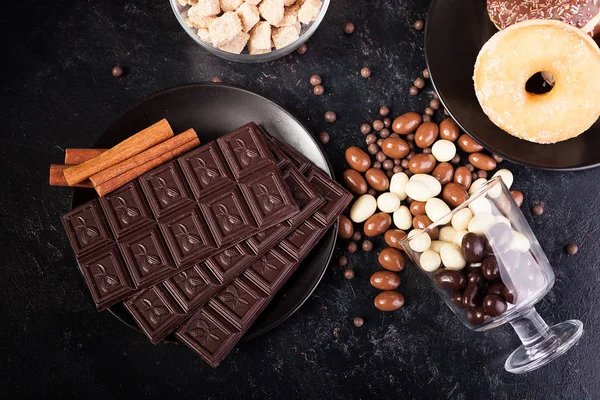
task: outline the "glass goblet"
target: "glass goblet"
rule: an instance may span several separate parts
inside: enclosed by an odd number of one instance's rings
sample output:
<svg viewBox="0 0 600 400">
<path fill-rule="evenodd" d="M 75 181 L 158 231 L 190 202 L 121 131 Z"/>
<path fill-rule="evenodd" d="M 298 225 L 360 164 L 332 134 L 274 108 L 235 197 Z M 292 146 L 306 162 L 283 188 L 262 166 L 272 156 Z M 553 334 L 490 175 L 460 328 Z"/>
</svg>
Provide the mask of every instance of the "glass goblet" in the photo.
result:
<svg viewBox="0 0 600 400">
<path fill-rule="evenodd" d="M 424 229 L 414 229 L 399 244 L 414 262 L 431 281 L 443 300 L 467 327 L 476 331 L 484 331 L 508 322 L 512 325 L 523 344 L 508 357 L 505 363 L 506 371 L 513 373 L 524 373 L 539 368 L 563 354 L 576 343 L 583 333 L 583 324 L 578 320 L 569 320 L 549 327 L 533 307 L 552 287 L 555 280 L 553 270 L 539 243 L 501 178 L 496 177 L 480 187 L 469 199 Z"/>
</svg>

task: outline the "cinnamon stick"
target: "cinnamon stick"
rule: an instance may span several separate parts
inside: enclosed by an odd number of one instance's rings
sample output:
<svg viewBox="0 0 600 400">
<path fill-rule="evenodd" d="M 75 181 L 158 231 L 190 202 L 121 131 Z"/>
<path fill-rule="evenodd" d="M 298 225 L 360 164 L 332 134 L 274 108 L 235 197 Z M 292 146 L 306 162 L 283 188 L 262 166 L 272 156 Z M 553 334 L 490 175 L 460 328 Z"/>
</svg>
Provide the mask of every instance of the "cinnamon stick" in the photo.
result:
<svg viewBox="0 0 600 400">
<path fill-rule="evenodd" d="M 149 149 L 130 158 L 91 176 L 90 180 L 95 188 L 96 187 L 107 181 L 116 177 L 134 168 L 147 163 L 152 160 L 157 158 L 164 154 L 170 153 L 174 150 L 198 137 L 194 129 L 190 129 L 169 139 Z"/>
<path fill-rule="evenodd" d="M 113 191 L 143 174 L 148 171 L 171 160 L 176 157 L 186 152 L 199 145 L 200 141 L 196 138 L 173 150 L 134 168 L 103 183 L 95 187 L 96 191 L 99 196 L 103 196 Z"/>
<path fill-rule="evenodd" d="M 175 135 L 166 118 L 139 132 L 90 160 L 67 169 L 63 172 L 68 185 L 73 185 L 81 182 L 93 175 L 99 172 L 136 155 Z"/>
<path fill-rule="evenodd" d="M 96 149 L 74 148 L 67 148 L 65 151 L 65 159 L 64 164 L 69 165 L 76 165 L 81 164 L 94 158 L 107 150 L 105 149 Z"/>
<path fill-rule="evenodd" d="M 52 164 L 50 167 L 50 171 L 49 182 L 51 186 L 69 186 L 64 176 L 64 170 L 71 167 L 70 165 L 64 165 Z M 72 186 L 76 187 L 91 188 L 93 187 L 91 181 L 85 180 Z"/>
</svg>

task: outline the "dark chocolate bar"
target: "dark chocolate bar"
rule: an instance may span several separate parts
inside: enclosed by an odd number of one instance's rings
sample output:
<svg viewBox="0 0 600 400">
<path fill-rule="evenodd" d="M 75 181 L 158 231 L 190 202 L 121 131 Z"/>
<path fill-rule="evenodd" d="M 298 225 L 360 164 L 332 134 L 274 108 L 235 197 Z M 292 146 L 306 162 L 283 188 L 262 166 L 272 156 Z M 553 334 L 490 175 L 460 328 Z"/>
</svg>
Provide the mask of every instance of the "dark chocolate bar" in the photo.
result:
<svg viewBox="0 0 600 400">
<path fill-rule="evenodd" d="M 218 366 L 273 298 L 277 292 L 281 288 L 327 231 L 334 224 L 341 213 L 351 200 L 352 196 L 337 183 L 320 170 L 312 166 L 305 170 L 308 180 L 319 192 L 326 201 L 312 216 L 301 223 L 273 248 L 268 250 L 265 255 L 258 259 L 240 276 L 234 279 L 229 285 L 222 289 L 188 319 L 176 332 L 177 337 L 213 367 Z M 297 154 L 299 159 L 295 160 L 286 152 L 274 150 L 279 166 L 291 165 L 298 166 L 309 162 Z M 274 139 L 269 139 L 272 150 L 279 147 L 279 143 Z"/>
<path fill-rule="evenodd" d="M 213 367 L 217 367 L 237 343 L 268 304 L 330 227 L 335 223 L 341 212 L 351 200 L 351 195 L 322 172 L 312 166 L 308 173 L 311 181 L 324 197 L 330 200 L 275 247 L 258 260 L 241 276 L 236 278 L 190 317 L 176 332 L 177 337 Z"/>
<path fill-rule="evenodd" d="M 297 226 L 303 223 L 316 211 L 324 206 L 325 201 L 318 193 L 316 188 L 290 162 L 283 167 L 283 176 L 301 211 L 289 220 L 262 231 L 244 242 L 227 249 L 212 257 L 187 269 L 155 286 L 140 292 L 124 303 L 146 336 L 155 344 L 172 332 L 190 315 L 257 261 L 278 243 L 285 239 Z M 161 300 L 165 302 L 164 309 L 172 310 L 169 318 L 157 319 L 141 300 L 147 297 L 156 298 L 155 292 L 163 293 Z M 167 307 L 167 304 L 176 302 L 181 308 Z"/>
<path fill-rule="evenodd" d="M 268 144 L 256 124 L 251 123 L 154 169 L 99 200 L 92 200 L 62 216 L 64 226 L 97 308 L 101 310 L 132 295 L 138 290 L 152 286 L 239 243 L 298 214 L 299 208 L 272 156 Z"/>
</svg>

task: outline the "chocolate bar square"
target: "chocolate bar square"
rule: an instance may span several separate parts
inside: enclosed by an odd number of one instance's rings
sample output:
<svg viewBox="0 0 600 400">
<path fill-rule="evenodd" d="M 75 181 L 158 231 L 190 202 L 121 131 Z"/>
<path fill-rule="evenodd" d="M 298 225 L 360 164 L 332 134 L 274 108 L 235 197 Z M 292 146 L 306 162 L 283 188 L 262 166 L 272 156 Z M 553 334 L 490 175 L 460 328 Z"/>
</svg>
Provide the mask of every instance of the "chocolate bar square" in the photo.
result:
<svg viewBox="0 0 600 400">
<path fill-rule="evenodd" d="M 141 286 L 147 287 L 162 280 L 168 276 L 173 274 L 176 269 L 160 233 L 156 225 L 153 227 L 127 239 L 119 243 L 119 247 L 122 253 L 131 276 L 136 287 Z"/>
<path fill-rule="evenodd" d="M 166 216 L 171 214 L 194 203 L 192 200 L 184 179 L 175 159 L 141 176 L 139 179 L 142 189 L 156 219 L 159 220 Z"/>
<path fill-rule="evenodd" d="M 236 278 L 232 283 L 225 288 L 209 302 L 209 307 L 213 309 L 225 318 L 237 328 L 241 330 L 247 329 L 251 323 L 247 322 L 257 313 L 261 310 L 264 304 L 269 299 L 265 295 L 258 290 L 253 288 L 251 283 L 240 278 Z"/>
<path fill-rule="evenodd" d="M 231 345 L 237 341 L 241 335 L 238 330 L 218 316 L 214 311 L 203 308 L 188 320 L 186 324 L 179 329 L 176 334 L 177 338 L 193 349 L 208 363 L 215 368 L 229 351 Z"/>
<path fill-rule="evenodd" d="M 308 173 L 307 179 L 317 190 L 326 201 L 325 205 L 318 210 L 315 214 L 315 218 L 323 225 L 328 226 L 339 217 L 339 215 L 345 207 L 347 202 L 341 201 L 348 196 L 348 193 L 338 184 L 329 177 L 323 172 L 314 166 Z"/>
<path fill-rule="evenodd" d="M 134 317 L 139 325 L 150 339 L 153 344 L 157 344 L 161 340 L 168 334 L 173 321 L 180 321 L 184 316 L 184 312 L 164 288 L 162 285 L 155 285 L 137 295 L 125 303 L 126 306 Z"/>
<path fill-rule="evenodd" d="M 254 235 L 245 242 L 255 253 L 262 253 L 266 249 L 268 249 L 272 247 L 281 240 L 283 232 L 286 232 L 290 228 L 290 224 L 288 222 L 284 222 L 263 230 Z"/>
<path fill-rule="evenodd" d="M 134 292 L 135 288 L 126 269 L 116 245 L 106 248 L 106 249 L 80 261 L 80 267 L 88 287 L 98 310 L 101 311 L 121 300 Z"/>
<path fill-rule="evenodd" d="M 234 186 L 236 182 L 233 178 L 230 171 L 225 162 L 216 142 L 210 142 L 179 158 L 179 163 L 196 199 L 200 199 L 208 197 L 218 191 L 222 189 Z"/>
<path fill-rule="evenodd" d="M 290 192 L 280 174 L 274 166 L 263 171 L 263 172 L 240 184 L 240 186 L 253 214 L 256 218 L 259 227 L 265 227 L 272 224 L 283 217 L 291 217 L 299 211 Z"/>
<path fill-rule="evenodd" d="M 220 282 L 224 282 L 234 275 L 238 275 L 242 269 L 249 265 L 254 255 L 245 244 L 242 243 L 229 248 L 206 260 L 206 264 L 214 275 L 218 278 Z"/>
<path fill-rule="evenodd" d="M 217 142 L 227 161 L 235 178 L 239 181 L 240 179 L 250 175 L 261 169 L 274 164 L 274 161 L 265 140 L 256 124 L 252 122 L 218 139 Z"/>
<path fill-rule="evenodd" d="M 288 256 L 283 252 L 275 248 L 271 250 L 252 265 L 249 269 L 245 271 L 244 276 L 258 287 L 265 293 L 269 295 L 275 292 L 282 285 L 283 281 L 286 276 L 284 272 L 290 269 L 295 261 Z"/>
<path fill-rule="evenodd" d="M 216 247 L 202 215 L 198 207 L 193 207 L 176 215 L 165 221 L 159 223 L 160 230 L 163 234 L 175 263 L 178 267 L 183 266 L 190 265 L 203 259 L 215 251 Z"/>
<path fill-rule="evenodd" d="M 219 287 L 219 281 L 213 275 L 204 261 L 202 263 L 192 266 L 182 271 L 178 274 L 165 280 L 164 284 L 166 288 L 186 313 L 191 309 L 205 302 L 214 293 L 215 288 Z"/>
<path fill-rule="evenodd" d="M 148 226 L 153 223 L 152 215 L 140 190 L 139 185 L 136 181 L 132 181 L 113 192 L 99 199 L 103 210 L 107 218 L 110 227 L 114 235 L 118 239 Z"/>
<path fill-rule="evenodd" d="M 289 165 L 284 173 L 283 177 L 291 192 L 293 197 L 298 205 L 300 212 L 288 220 L 294 226 L 305 220 L 321 207 L 326 202 L 313 187 L 311 183 L 293 166 Z"/>
<path fill-rule="evenodd" d="M 297 260 L 304 258 L 316 244 L 320 237 L 316 232 L 324 228 L 321 224 L 312 217 L 305 221 L 281 242 L 280 247 Z"/>
<path fill-rule="evenodd" d="M 99 249 L 110 245 L 112 238 L 111 234 L 105 222 L 104 216 L 96 199 L 78 207 L 63 215 L 61 218 L 69 239 L 71 245 L 77 258 L 87 255 Z"/>
<path fill-rule="evenodd" d="M 217 246 L 221 247 L 227 244 L 234 243 L 247 236 L 257 229 L 256 223 L 237 185 L 229 190 L 216 194 L 204 202 L 200 203 L 200 207 L 206 220 L 210 230 L 214 237 Z"/>
</svg>

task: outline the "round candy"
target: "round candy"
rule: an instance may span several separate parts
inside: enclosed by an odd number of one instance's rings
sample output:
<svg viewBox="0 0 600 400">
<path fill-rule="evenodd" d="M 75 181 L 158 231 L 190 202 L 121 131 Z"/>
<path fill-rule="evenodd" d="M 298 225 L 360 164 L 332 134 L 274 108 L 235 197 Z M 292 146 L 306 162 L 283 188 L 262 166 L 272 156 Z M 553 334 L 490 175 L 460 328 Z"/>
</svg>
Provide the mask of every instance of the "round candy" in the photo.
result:
<svg viewBox="0 0 600 400">
<path fill-rule="evenodd" d="M 466 230 L 471 219 L 472 219 L 473 215 L 470 209 L 466 208 L 456 212 L 452 218 L 451 225 L 457 230 Z"/>
<path fill-rule="evenodd" d="M 448 140 L 443 139 L 435 142 L 431 149 L 432 155 L 440 162 L 446 162 L 451 160 L 456 154 L 456 147 L 453 142 Z"/>
<path fill-rule="evenodd" d="M 413 229 L 408 236 L 409 241 L 409 245 L 411 249 L 417 252 L 423 252 L 429 249 L 431 243 L 431 239 L 429 235 L 423 233 L 423 230 L 419 229 Z"/>
<path fill-rule="evenodd" d="M 441 248 L 440 253 L 441 259 L 444 265 L 448 269 L 459 270 L 463 269 L 466 265 L 466 261 L 462 253 L 453 243 L 448 243 Z"/>
<path fill-rule="evenodd" d="M 396 227 L 403 230 L 409 230 L 412 226 L 413 218 L 410 212 L 409 208 L 403 205 L 398 208 L 393 214 L 393 221 Z"/>
<path fill-rule="evenodd" d="M 436 270 L 440 267 L 441 263 L 441 259 L 439 254 L 435 251 L 430 249 L 423 252 L 420 257 L 419 262 L 422 269 L 427 272 L 432 272 Z"/>
<path fill-rule="evenodd" d="M 364 194 L 357 199 L 352 206 L 350 210 L 350 216 L 351 220 L 358 223 L 366 221 L 370 216 L 374 214 L 377 208 L 377 202 L 374 196 L 368 194 Z"/>
<path fill-rule="evenodd" d="M 384 212 L 391 213 L 395 212 L 400 206 L 400 200 L 396 194 L 389 192 L 387 192 L 380 195 L 377 199 L 377 205 L 380 210 Z M 408 229 L 406 228 L 399 228 L 402 229 Z"/>
<path fill-rule="evenodd" d="M 397 195 L 400 200 L 406 199 L 407 195 L 405 189 L 405 187 L 409 180 L 409 178 L 404 172 L 400 172 L 394 174 L 390 180 L 389 191 Z"/>
</svg>

